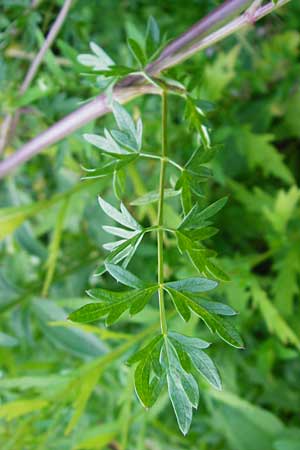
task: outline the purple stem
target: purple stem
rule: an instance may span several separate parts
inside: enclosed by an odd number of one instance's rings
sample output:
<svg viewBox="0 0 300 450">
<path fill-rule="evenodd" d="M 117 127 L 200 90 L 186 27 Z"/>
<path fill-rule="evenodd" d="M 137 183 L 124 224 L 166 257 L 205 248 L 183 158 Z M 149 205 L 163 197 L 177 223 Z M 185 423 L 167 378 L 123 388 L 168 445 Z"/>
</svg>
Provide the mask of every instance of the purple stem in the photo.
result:
<svg viewBox="0 0 300 450">
<path fill-rule="evenodd" d="M 226 2 L 195 25 L 189 30 L 174 41 L 164 50 L 170 56 L 161 57 L 154 62 L 151 70 L 151 74 L 157 75 L 160 71 L 179 63 L 194 53 L 213 44 L 239 29 L 249 25 L 250 21 L 246 11 L 240 18 L 232 21 L 232 27 L 230 22 L 222 28 L 201 39 L 204 30 L 210 28 L 218 22 L 224 22 L 229 15 L 246 4 L 246 0 L 227 0 Z M 105 114 L 110 110 L 105 95 L 101 94 L 92 101 L 73 112 L 27 143 L 18 151 L 9 157 L 0 164 L 0 178 L 6 176 L 9 172 L 34 156 L 45 148 L 55 143 L 92 120 Z M 125 87 L 126 81 L 115 88 L 114 95 L 121 103 L 125 103 L 131 99 L 142 94 L 155 92 L 152 86 L 146 85 L 138 85 L 139 78 L 127 77 L 129 87 Z M 272 1 L 259 8 L 255 13 L 255 22 L 290 0 L 279 0 L 276 5 Z M 193 44 L 181 53 L 179 52 L 190 40 Z M 200 41 L 192 42 L 199 38 L 196 33 L 196 29 L 200 31 Z"/>
<path fill-rule="evenodd" d="M 167 57 L 175 53 L 194 40 L 197 39 L 202 35 L 221 22 L 227 19 L 234 13 L 241 12 L 242 9 L 251 3 L 252 0 L 226 0 L 226 1 L 202 19 L 196 23 L 189 29 L 176 39 L 171 42 L 162 52 L 159 57 L 154 63 L 154 65 L 158 62 Z"/>
<path fill-rule="evenodd" d="M 27 90 L 31 83 L 47 51 L 51 46 L 62 26 L 68 13 L 71 6 L 73 0 L 65 0 L 64 4 L 60 11 L 47 36 L 44 43 L 36 56 L 33 61 L 20 88 L 20 92 L 23 93 Z"/>
</svg>

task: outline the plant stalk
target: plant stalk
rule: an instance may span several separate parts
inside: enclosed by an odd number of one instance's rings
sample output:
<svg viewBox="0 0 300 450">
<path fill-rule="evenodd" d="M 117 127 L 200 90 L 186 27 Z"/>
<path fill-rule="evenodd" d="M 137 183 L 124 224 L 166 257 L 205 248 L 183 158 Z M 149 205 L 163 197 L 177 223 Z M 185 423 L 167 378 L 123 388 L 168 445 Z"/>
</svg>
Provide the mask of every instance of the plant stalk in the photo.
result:
<svg viewBox="0 0 300 450">
<path fill-rule="evenodd" d="M 163 224 L 164 194 L 165 182 L 167 146 L 167 110 L 168 106 L 167 101 L 167 93 L 164 89 L 162 93 L 162 137 L 161 156 L 160 173 L 159 192 L 158 215 L 157 245 L 158 251 L 158 281 L 159 289 L 158 291 L 159 301 L 160 319 L 161 331 L 164 336 L 167 335 L 167 328 L 166 315 L 164 301 L 164 291 L 163 287 L 164 279 L 164 267 L 163 243 L 164 235 Z"/>
<path fill-rule="evenodd" d="M 167 46 L 159 58 L 146 68 L 150 76 L 157 75 L 164 70 L 182 62 L 199 51 L 215 44 L 226 37 L 246 27 L 288 3 L 291 0 L 279 0 L 276 4 L 271 1 L 257 9 L 250 21 L 248 12 L 227 23 L 228 14 L 232 14 L 239 7 L 247 6 L 246 0 L 230 0 L 208 16 L 183 35 Z M 59 141 L 95 118 L 103 116 L 110 111 L 106 96 L 102 94 L 62 119 L 24 145 L 17 151 L 0 163 L 0 179 L 4 177 L 10 172 L 43 150 Z M 114 98 L 121 103 L 126 103 L 137 96 L 148 93 L 153 93 L 154 86 L 139 85 L 140 77 L 128 76 L 114 89 Z M 226 25 L 206 35 L 208 28 L 224 21 Z"/>
</svg>

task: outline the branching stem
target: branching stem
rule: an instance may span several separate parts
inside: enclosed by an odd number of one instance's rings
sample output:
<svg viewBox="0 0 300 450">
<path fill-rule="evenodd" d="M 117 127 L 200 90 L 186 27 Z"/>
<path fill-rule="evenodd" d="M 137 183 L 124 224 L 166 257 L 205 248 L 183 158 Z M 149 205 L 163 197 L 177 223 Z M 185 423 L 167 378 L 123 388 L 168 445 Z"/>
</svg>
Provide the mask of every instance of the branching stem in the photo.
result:
<svg viewBox="0 0 300 450">
<path fill-rule="evenodd" d="M 229 17 L 234 12 L 249 5 L 247 0 L 228 0 L 177 39 L 168 45 L 157 60 L 152 62 L 147 68 L 147 73 L 150 77 L 157 76 L 164 70 L 182 62 L 199 51 L 211 46 L 230 35 L 248 26 L 250 22 L 255 22 L 289 2 L 291 0 L 280 0 L 275 4 L 272 0 L 257 9 L 251 21 L 247 12 L 228 22 Z M 75 130 L 98 117 L 102 116 L 110 111 L 106 96 L 102 94 L 59 121 L 47 130 L 37 136 L 0 163 L 0 179 L 44 149 L 64 138 Z M 114 97 L 122 104 L 142 94 L 157 92 L 157 88 L 153 85 L 139 85 L 140 80 L 133 76 L 128 76 L 114 91 Z M 216 26 L 225 22 L 225 24 L 210 32 Z"/>
<path fill-rule="evenodd" d="M 163 90 L 162 97 L 162 135 L 161 160 L 159 190 L 158 217 L 157 243 L 158 253 L 158 282 L 159 288 L 158 292 L 159 298 L 160 319 L 161 331 L 164 336 L 167 334 L 167 326 L 164 299 L 164 292 L 163 288 L 164 278 L 164 268 L 163 241 L 164 237 L 163 222 L 164 217 L 163 213 L 164 207 L 164 197 L 165 181 L 166 165 L 167 143 L 167 92 Z"/>
<path fill-rule="evenodd" d="M 144 158 L 162 160 L 163 158 L 163 157 L 158 155 L 145 153 L 140 153 L 139 155 Z M 164 156 L 165 161 L 170 164 L 177 168 L 178 170 L 183 171 L 184 169 L 184 168 L 173 160 L 169 158 L 165 157 Z"/>
</svg>

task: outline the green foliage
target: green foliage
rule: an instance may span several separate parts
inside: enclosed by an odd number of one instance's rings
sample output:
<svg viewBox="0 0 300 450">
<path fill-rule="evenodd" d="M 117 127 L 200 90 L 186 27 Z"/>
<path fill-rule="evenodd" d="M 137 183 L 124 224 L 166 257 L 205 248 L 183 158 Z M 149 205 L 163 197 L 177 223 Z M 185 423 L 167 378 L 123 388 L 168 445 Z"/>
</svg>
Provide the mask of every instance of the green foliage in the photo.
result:
<svg viewBox="0 0 300 450">
<path fill-rule="evenodd" d="M 299 322 L 300 236 L 299 151 L 299 3 L 290 2 L 274 14 L 156 77 L 147 75 L 147 67 L 157 58 L 166 40 L 174 38 L 211 10 L 214 2 L 172 2 L 172 12 L 161 2 L 100 2 L 75 1 L 64 25 L 26 94 L 18 94 L 31 58 L 40 47 L 63 2 L 2 1 L 0 17 L 1 54 L 0 69 L 0 129 L 6 116 L 20 108 L 19 122 L 6 147 L 3 158 L 85 102 L 104 91 L 113 114 L 89 124 L 43 152 L 0 184 L 0 311 L 1 315 L 0 446 L 4 450 L 124 449 L 221 450 L 296 450 L 299 446 Z M 128 74 L 167 92 L 168 127 L 162 128 L 159 96 L 149 95 L 135 99 L 126 107 L 113 100 L 113 87 Z M 163 235 L 163 264 L 159 264 L 163 282 L 157 282 L 157 234 Z M 160 155 L 161 137 L 167 129 L 166 160 Z M 161 163 L 164 167 L 163 203 L 159 184 Z M 158 226 L 157 209 L 163 204 L 163 222 Z M 162 32 L 153 17 L 158 17 Z"/>
<path fill-rule="evenodd" d="M 91 289 L 87 292 L 96 302 L 86 304 L 70 314 L 69 319 L 76 322 L 85 323 L 96 321 L 105 316 L 107 325 L 112 325 L 128 310 L 131 316 L 141 312 L 158 290 L 160 309 L 161 339 L 154 339 L 139 355 L 134 377 L 136 392 L 143 406 L 148 407 L 153 405 L 164 385 L 167 384 L 169 396 L 181 431 L 185 435 L 189 430 L 192 418 L 192 409 L 198 407 L 199 391 L 195 378 L 182 367 L 179 358 L 190 359 L 195 366 L 213 386 L 219 389 L 221 385 L 219 376 L 211 359 L 202 352 L 190 353 L 180 340 L 180 335 L 174 334 L 175 348 L 167 331 L 164 301 L 164 290 L 170 295 L 176 309 L 185 321 L 190 321 L 192 311 L 203 320 L 211 332 L 216 333 L 227 343 L 238 348 L 243 348 L 242 340 L 231 323 L 217 316 L 235 312 L 225 305 L 200 299 L 194 295 L 213 290 L 219 283 L 208 278 L 194 277 L 173 281 L 164 282 L 163 275 L 164 248 L 160 233 L 164 230 L 176 235 L 179 252 L 187 251 L 193 262 L 196 254 L 200 253 L 201 263 L 196 266 L 200 273 L 209 273 L 214 277 L 223 279 L 228 277 L 208 259 L 216 253 L 206 249 L 200 243 L 195 247 L 193 240 L 200 241 L 215 234 L 216 228 L 209 227 L 211 218 L 223 208 L 227 201 L 227 197 L 222 198 L 203 208 L 198 201 L 192 202 L 195 195 L 192 188 L 198 177 L 201 183 L 205 182 L 212 173 L 205 164 L 211 160 L 215 152 L 211 147 L 207 129 L 202 123 L 203 112 L 189 96 L 185 97 L 188 107 L 189 121 L 199 133 L 203 146 L 195 150 L 183 169 L 179 166 L 182 173 L 176 183 L 176 187 L 179 191 L 185 215 L 176 229 L 166 229 L 163 222 L 162 207 L 165 200 L 164 164 L 168 161 L 176 167 L 176 163 L 170 159 L 166 160 L 166 144 L 167 124 L 165 118 L 168 111 L 164 109 L 166 92 L 163 90 L 162 129 L 162 145 L 161 168 L 159 191 L 154 198 L 158 203 L 158 223 L 147 228 L 142 227 L 121 201 L 119 210 L 99 196 L 99 205 L 108 217 L 124 227 L 104 226 L 104 230 L 122 239 L 104 244 L 104 248 L 110 252 L 99 274 L 108 272 L 117 282 L 134 289 L 118 292 L 100 288 Z M 112 109 L 119 131 L 105 129 L 105 138 L 91 134 L 83 135 L 87 141 L 103 151 L 111 158 L 119 159 L 126 158 L 131 152 L 135 152 L 137 158 L 146 155 L 140 152 L 142 145 L 142 122 L 139 118 L 137 125 L 125 109 L 117 102 L 113 100 Z M 149 285 L 126 269 L 140 245 L 145 234 L 149 232 L 157 232 L 158 246 L 158 279 L 156 284 Z M 141 66 L 146 66 L 145 55 L 136 41 L 129 39 L 130 49 Z M 150 203 L 146 193 L 141 204 Z M 188 182 L 183 178 L 186 174 L 190 177 Z M 189 236 L 191 229 L 195 234 Z M 189 202 L 185 201 L 188 194 Z M 131 159 L 127 163 L 133 163 Z"/>
</svg>

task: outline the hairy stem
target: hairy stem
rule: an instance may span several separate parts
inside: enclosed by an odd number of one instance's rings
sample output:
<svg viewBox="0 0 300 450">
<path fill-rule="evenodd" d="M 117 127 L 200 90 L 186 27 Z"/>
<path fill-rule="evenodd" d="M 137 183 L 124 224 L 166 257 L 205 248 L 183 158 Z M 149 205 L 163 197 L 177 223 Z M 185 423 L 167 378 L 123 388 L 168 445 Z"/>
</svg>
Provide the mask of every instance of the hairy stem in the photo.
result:
<svg viewBox="0 0 300 450">
<path fill-rule="evenodd" d="M 167 92 L 163 90 L 162 97 L 162 136 L 161 159 L 160 173 L 159 192 L 158 215 L 157 248 L 158 246 L 158 279 L 159 289 L 158 293 L 159 297 L 160 322 L 161 326 L 161 331 L 163 335 L 167 335 L 167 328 L 165 308 L 164 301 L 164 292 L 163 288 L 164 278 L 164 269 L 163 240 L 164 236 L 163 223 L 164 194 L 165 181 L 166 165 L 167 141 Z"/>
</svg>

